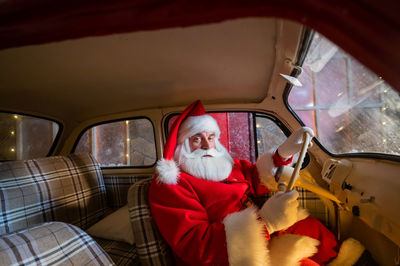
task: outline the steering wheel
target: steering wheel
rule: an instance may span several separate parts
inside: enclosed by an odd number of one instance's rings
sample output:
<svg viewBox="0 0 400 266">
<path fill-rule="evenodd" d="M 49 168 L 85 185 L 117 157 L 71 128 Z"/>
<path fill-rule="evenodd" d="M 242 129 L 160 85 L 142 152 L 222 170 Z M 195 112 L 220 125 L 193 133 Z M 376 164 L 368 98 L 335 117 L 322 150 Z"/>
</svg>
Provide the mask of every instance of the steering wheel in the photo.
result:
<svg viewBox="0 0 400 266">
<path fill-rule="evenodd" d="M 287 186 L 284 182 L 278 184 L 278 188 L 280 191 L 284 191 L 288 192 L 292 190 L 293 190 L 294 185 L 297 178 L 298 178 L 300 169 L 305 157 L 307 149 L 311 140 L 311 136 L 308 132 L 304 132 L 303 139 L 303 143 L 298 160 L 293 171 L 290 179 Z"/>
</svg>

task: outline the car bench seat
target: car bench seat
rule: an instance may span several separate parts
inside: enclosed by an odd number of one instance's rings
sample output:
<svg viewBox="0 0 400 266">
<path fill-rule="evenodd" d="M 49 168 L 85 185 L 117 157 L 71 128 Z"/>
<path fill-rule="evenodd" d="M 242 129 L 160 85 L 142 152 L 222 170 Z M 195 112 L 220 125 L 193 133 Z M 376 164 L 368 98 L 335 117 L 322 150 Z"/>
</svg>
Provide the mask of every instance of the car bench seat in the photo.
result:
<svg viewBox="0 0 400 266">
<path fill-rule="evenodd" d="M 73 263 L 75 256 L 79 257 L 80 261 L 95 265 L 126 264 L 137 264 L 136 257 L 136 246 L 100 239 L 95 240 L 83 231 L 87 229 L 105 216 L 110 212 L 106 200 L 106 191 L 100 166 L 90 154 L 72 154 L 67 156 L 56 156 L 37 159 L 5 162 L 0 163 L 0 265 L 8 265 L 10 261 L 15 264 L 23 264 L 28 261 L 33 260 L 47 264 L 49 254 L 59 253 L 57 262 Z M 80 248 L 70 252 L 65 250 L 69 244 Z M 103 245 L 103 249 L 97 244 Z"/>
</svg>

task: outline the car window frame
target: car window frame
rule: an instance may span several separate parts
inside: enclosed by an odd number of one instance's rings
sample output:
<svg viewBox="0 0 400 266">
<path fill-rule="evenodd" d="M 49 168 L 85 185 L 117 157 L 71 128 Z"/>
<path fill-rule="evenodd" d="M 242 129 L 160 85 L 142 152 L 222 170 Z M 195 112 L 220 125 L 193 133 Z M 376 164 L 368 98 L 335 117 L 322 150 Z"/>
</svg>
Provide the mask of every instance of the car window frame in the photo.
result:
<svg viewBox="0 0 400 266">
<path fill-rule="evenodd" d="M 45 120 L 50 121 L 57 124 L 59 128 L 58 129 L 57 133 L 48 152 L 44 157 L 48 157 L 53 155 L 56 148 L 61 137 L 62 133 L 64 129 L 64 125 L 61 122 L 54 119 L 43 116 L 30 114 L 29 113 L 17 112 L 6 110 L 0 110 L 0 113 L 14 114 L 15 115 L 27 116 L 31 117 Z M 11 160 L 0 160 L 0 162 L 4 162 L 9 161 Z M 25 160 L 27 159 L 23 159 L 21 160 Z"/>
<path fill-rule="evenodd" d="M 376 152 L 366 152 L 344 153 L 333 153 L 326 149 L 322 144 L 317 138 L 313 138 L 313 139 L 320 149 L 330 156 L 334 158 L 362 158 L 379 159 L 400 162 L 400 156 L 392 154 L 388 154 Z M 299 54 L 298 59 L 295 65 L 301 67 L 305 60 L 306 56 L 311 44 L 315 31 L 308 29 L 305 32 L 303 40 L 299 50 Z M 306 126 L 300 118 L 291 107 L 288 101 L 290 92 L 293 87 L 293 85 L 287 82 L 282 95 L 282 99 L 285 105 L 288 110 L 300 124 L 302 126 Z M 291 71 L 290 76 L 297 78 L 301 73 L 301 68 L 293 68 L 292 73 Z"/>
<path fill-rule="evenodd" d="M 127 117 L 109 120 L 99 122 L 92 124 L 89 125 L 82 129 L 80 133 L 78 135 L 72 147 L 71 152 L 72 153 L 74 153 L 79 141 L 85 132 L 91 128 L 97 126 L 111 123 L 124 121 L 129 120 L 147 119 L 151 124 L 152 126 L 154 141 L 155 151 L 155 155 L 156 155 L 154 163 L 152 165 L 140 166 L 102 166 L 100 162 L 99 163 L 101 169 L 147 169 L 152 168 L 156 165 L 158 160 L 159 160 L 158 153 L 158 149 L 157 144 L 155 127 L 153 122 L 149 117 L 145 116 L 135 116 L 131 117 Z"/>
</svg>

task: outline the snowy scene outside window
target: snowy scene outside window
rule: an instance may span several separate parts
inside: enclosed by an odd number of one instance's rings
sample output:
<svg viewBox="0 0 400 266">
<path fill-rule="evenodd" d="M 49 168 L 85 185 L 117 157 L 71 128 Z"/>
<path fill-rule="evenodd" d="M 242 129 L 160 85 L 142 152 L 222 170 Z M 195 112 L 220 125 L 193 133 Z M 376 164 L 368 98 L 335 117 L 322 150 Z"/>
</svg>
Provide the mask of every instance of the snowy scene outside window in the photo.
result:
<svg viewBox="0 0 400 266">
<path fill-rule="evenodd" d="M 45 119 L 25 115 L 2 112 L 0 112 L 0 161 L 29 159 L 47 156 L 59 131 L 59 125 L 52 121 Z"/>
<path fill-rule="evenodd" d="M 383 80 L 321 35 L 316 33 L 310 47 L 308 54 L 302 67 L 303 71 L 298 78 L 302 85 L 301 87 L 293 87 L 289 95 L 288 102 L 290 106 L 305 124 L 314 130 L 319 141 L 328 151 L 338 154 L 367 152 L 400 155 L 400 100 L 399 93 L 392 88 Z"/>
<path fill-rule="evenodd" d="M 89 128 L 81 137 L 75 149 L 74 153 L 85 152 L 89 152 L 95 157 L 102 167 L 135 167 L 152 166 L 156 161 L 156 155 L 154 131 L 152 123 L 147 119 L 141 118 L 107 123 Z"/>
</svg>

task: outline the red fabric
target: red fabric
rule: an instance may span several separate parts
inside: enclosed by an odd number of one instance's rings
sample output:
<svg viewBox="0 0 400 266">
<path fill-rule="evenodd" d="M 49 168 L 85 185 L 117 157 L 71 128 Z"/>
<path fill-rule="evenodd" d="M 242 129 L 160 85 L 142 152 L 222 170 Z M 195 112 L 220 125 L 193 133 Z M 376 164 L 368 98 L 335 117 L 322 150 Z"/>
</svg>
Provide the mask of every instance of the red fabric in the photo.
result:
<svg viewBox="0 0 400 266">
<path fill-rule="evenodd" d="M 269 192 L 257 181 L 248 182 L 252 176 L 257 175 L 256 167 L 246 162 L 236 161 L 231 174 L 224 182 L 216 182 L 199 179 L 181 172 L 177 185 L 159 184 L 155 178 L 150 186 L 149 200 L 153 217 L 161 233 L 174 252 L 177 264 L 202 265 L 228 265 L 225 229 L 222 221 L 229 214 L 241 210 L 249 195 L 261 195 Z"/>
<path fill-rule="evenodd" d="M 193 265 L 228 265 L 228 256 L 226 246 L 226 239 L 225 230 L 222 220 L 229 214 L 240 211 L 247 200 L 249 196 L 259 196 L 268 192 L 260 183 L 256 166 L 246 161 L 235 160 L 235 164 L 230 176 L 222 182 L 206 181 L 183 173 L 179 175 L 178 185 L 170 185 L 159 183 L 155 178 L 150 186 L 149 200 L 153 217 L 162 235 L 173 251 L 178 265 L 188 264 Z M 322 226 L 312 222 L 309 236 L 314 237 L 316 232 L 323 232 Z M 329 257 L 332 252 L 328 250 L 330 244 L 319 251 L 327 254 L 317 255 L 323 258 Z M 299 233 L 302 227 L 309 227 L 308 223 L 303 221 L 302 226 L 297 226 Z M 320 238 L 326 235 L 320 233 Z M 265 236 L 269 238 L 268 231 Z"/>
<path fill-rule="evenodd" d="M 174 27 L 178 27 L 217 22 L 242 17 L 280 17 L 296 21 L 320 32 L 348 52 L 391 84 L 395 89 L 400 90 L 400 80 L 397 75 L 400 68 L 400 54 L 397 49 L 400 45 L 400 17 L 398 13 L 400 2 L 396 0 L 383 0 L 379 1 L 369 0 L 356 1 L 340 0 L 335 1 L 325 0 L 316 1 L 302 0 L 295 1 L 287 0 L 256 0 L 252 1 L 230 0 L 205 0 L 201 1 L 159 0 L 150 1 L 146 0 L 128 1 L 123 0 L 107 1 L 76 0 L 62 1 L 39 0 L 35 1 L 22 0 L 18 1 L 7 0 L 0 2 L 0 49 L 33 44 L 45 43 L 89 36 L 95 36 L 126 32 Z"/>
<path fill-rule="evenodd" d="M 288 159 L 286 160 L 283 158 L 278 154 L 278 150 L 277 149 L 273 156 L 273 161 L 275 166 L 277 167 L 290 164 L 293 160 L 293 156 L 292 156 Z"/>
<path fill-rule="evenodd" d="M 164 147 L 164 152 L 163 152 L 165 160 L 171 160 L 173 157 L 177 142 L 178 131 L 179 127 L 184 120 L 188 117 L 191 116 L 195 116 L 204 115 L 205 113 L 204 107 L 199 99 L 190 105 L 182 112 L 178 118 L 174 123 L 171 128 L 170 133 Z"/>
</svg>

